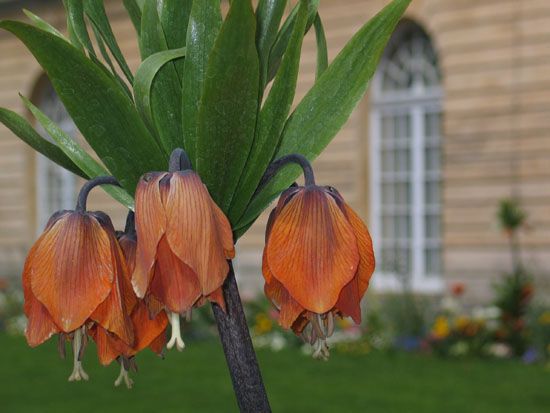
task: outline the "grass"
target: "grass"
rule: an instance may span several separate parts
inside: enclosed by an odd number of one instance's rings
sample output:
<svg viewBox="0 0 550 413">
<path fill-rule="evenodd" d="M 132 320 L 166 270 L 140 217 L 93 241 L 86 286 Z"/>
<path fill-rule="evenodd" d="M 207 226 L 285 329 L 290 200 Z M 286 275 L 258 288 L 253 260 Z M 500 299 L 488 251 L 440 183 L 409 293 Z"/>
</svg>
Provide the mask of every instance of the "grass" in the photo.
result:
<svg viewBox="0 0 550 413">
<path fill-rule="evenodd" d="M 550 405 L 550 372 L 541 366 L 527 366 L 515 361 L 465 360 L 444 360 L 433 357 L 398 353 L 392 354 L 373 353 L 362 356 L 334 353 L 328 363 L 316 362 L 293 348 L 276 353 L 260 350 L 259 359 L 274 412 L 328 412 L 441 413 L 466 412 L 470 413 L 547 412 Z M 99 366 L 90 347 L 85 360 L 85 367 L 92 379 L 86 383 L 66 383 L 71 367 L 69 360 L 59 361 L 53 341 L 37 349 L 29 349 L 22 338 L 0 335 L 0 411 L 8 413 L 121 412 L 228 412 L 237 411 L 221 348 L 216 342 L 192 342 L 183 353 L 169 352 L 163 361 L 148 352 L 139 356 L 139 373 L 134 375 L 135 389 L 115 388 L 111 385 L 118 373 L 118 364 L 104 368 Z"/>
</svg>

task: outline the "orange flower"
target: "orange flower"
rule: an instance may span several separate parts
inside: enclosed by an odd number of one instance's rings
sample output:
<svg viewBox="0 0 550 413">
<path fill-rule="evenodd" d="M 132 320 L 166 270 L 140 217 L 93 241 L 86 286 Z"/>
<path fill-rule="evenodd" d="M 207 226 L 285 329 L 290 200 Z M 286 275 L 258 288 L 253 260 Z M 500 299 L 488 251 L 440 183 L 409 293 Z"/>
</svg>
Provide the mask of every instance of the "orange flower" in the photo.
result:
<svg viewBox="0 0 550 413">
<path fill-rule="evenodd" d="M 118 386 L 123 380 L 129 389 L 133 383 L 128 374 L 128 369 L 135 366 L 134 356 L 140 351 L 148 347 L 157 354 L 161 354 L 166 342 L 166 330 L 168 323 L 168 319 L 164 309 L 150 318 L 148 306 L 145 300 L 139 300 L 134 307 L 130 317 L 134 332 L 134 342 L 130 345 L 125 342 L 99 325 L 94 326 L 90 332 L 96 343 L 100 362 L 104 365 L 110 364 L 113 360 L 118 359 L 121 365 L 121 372 L 114 384 Z M 135 264 L 136 242 L 135 233 L 130 232 L 122 235 L 119 240 L 128 268 L 128 275 L 133 271 Z M 130 289 L 130 293 L 136 301 L 135 292 Z"/>
<path fill-rule="evenodd" d="M 374 257 L 371 239 L 367 228 L 358 216 L 344 201 L 340 194 L 333 188 L 316 186 L 306 178 L 306 187 L 292 187 L 282 194 L 277 206 L 270 215 L 263 258 L 263 274 L 266 282 L 265 293 L 280 311 L 279 323 L 285 328 L 291 328 L 299 335 L 310 325 L 309 340 L 315 347 L 314 357 L 326 359 L 328 355 L 327 337 L 331 335 L 334 328 L 334 315 L 349 316 L 358 324 L 361 320 L 360 302 L 368 287 L 370 278 L 374 270 Z"/>
<path fill-rule="evenodd" d="M 197 174 L 188 168 L 184 171 L 169 173 L 151 173 L 144 175 L 138 184 L 136 192 L 136 223 L 137 237 L 136 266 L 132 276 L 132 283 L 138 297 L 143 298 L 149 295 L 160 302 L 169 313 L 172 330 L 172 336 L 167 346 L 171 348 L 175 343 L 180 351 L 184 345 L 180 334 L 179 315 L 186 312 L 208 300 L 213 301 L 224 307 L 224 302 L 221 287 L 227 275 L 229 268 L 227 260 L 234 257 L 234 248 L 231 227 L 226 217 L 214 202 Z"/>
<path fill-rule="evenodd" d="M 24 309 L 28 319 L 26 337 L 29 344 L 34 347 L 44 342 L 54 334 L 60 333 L 72 339 L 74 354 L 74 369 L 69 381 L 87 379 L 87 374 L 83 371 L 80 361 L 86 341 L 86 327 L 96 326 L 104 329 L 129 345 L 134 342 L 134 335 L 129 315 L 136 302 L 135 297 L 131 293 L 131 286 L 128 280 L 126 264 L 116 238 L 114 229 L 108 216 L 100 212 L 87 212 L 81 207 L 74 211 L 62 211 L 54 214 L 47 224 L 44 232 L 32 247 L 26 260 L 23 272 L 23 285 L 25 300 Z"/>
</svg>

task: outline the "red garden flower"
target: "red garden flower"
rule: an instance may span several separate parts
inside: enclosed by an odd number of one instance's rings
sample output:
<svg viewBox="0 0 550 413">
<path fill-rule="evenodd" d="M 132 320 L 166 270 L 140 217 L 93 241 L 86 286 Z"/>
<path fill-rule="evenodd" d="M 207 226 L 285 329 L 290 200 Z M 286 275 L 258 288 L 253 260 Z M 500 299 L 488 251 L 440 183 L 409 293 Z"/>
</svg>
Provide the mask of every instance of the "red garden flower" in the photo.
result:
<svg viewBox="0 0 550 413">
<path fill-rule="evenodd" d="M 205 186 L 198 175 L 190 169 L 184 171 L 152 173 L 146 174 L 138 184 L 136 192 L 136 221 L 137 239 L 136 266 L 132 276 L 132 283 L 137 296 L 142 298 L 148 295 L 157 300 L 170 314 L 170 321 L 172 325 L 172 336 L 167 346 L 171 348 L 175 343 L 180 351 L 184 345 L 180 335 L 179 316 L 208 300 L 213 301 L 224 307 L 224 302 L 221 287 L 227 275 L 229 268 L 227 260 L 234 257 L 234 248 L 231 227 L 227 218 L 211 198 Z"/>
<path fill-rule="evenodd" d="M 358 216 L 343 200 L 340 194 L 333 188 L 316 186 L 309 164 L 304 158 L 301 162 L 305 167 L 306 187 L 291 187 L 282 194 L 277 206 L 271 213 L 266 234 L 266 244 L 263 257 L 263 274 L 266 282 L 265 292 L 268 297 L 280 310 L 279 323 L 286 328 L 291 328 L 299 335 L 309 326 L 308 339 L 315 347 L 314 358 L 328 358 L 327 337 L 331 335 L 334 327 L 334 315 L 349 316 L 358 324 L 361 320 L 360 302 L 368 287 L 370 278 L 374 270 L 374 257 L 371 239 L 367 228 Z"/>
<path fill-rule="evenodd" d="M 54 214 L 47 224 L 44 232 L 32 247 L 26 260 L 23 272 L 23 284 L 25 300 L 24 309 L 28 319 L 26 337 L 29 344 L 34 347 L 44 342 L 54 334 L 59 334 L 72 340 L 74 355 L 74 370 L 68 380 L 88 379 L 82 368 L 80 360 L 87 340 L 86 329 L 95 326 L 102 328 L 114 335 L 127 344 L 133 344 L 134 336 L 129 315 L 136 301 L 131 292 L 125 261 L 115 235 L 114 229 L 108 216 L 101 212 L 85 212 L 85 201 L 89 190 L 98 183 L 112 183 L 112 179 L 108 179 L 104 182 L 100 179 L 86 183 L 81 193 L 76 211 L 62 211 Z"/>
</svg>

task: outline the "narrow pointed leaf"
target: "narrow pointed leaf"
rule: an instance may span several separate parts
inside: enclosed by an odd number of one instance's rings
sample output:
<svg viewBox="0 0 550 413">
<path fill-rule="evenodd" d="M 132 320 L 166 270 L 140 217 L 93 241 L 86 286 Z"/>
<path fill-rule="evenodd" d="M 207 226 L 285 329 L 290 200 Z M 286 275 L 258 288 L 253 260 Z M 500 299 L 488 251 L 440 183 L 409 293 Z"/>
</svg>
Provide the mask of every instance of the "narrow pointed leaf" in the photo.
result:
<svg viewBox="0 0 550 413">
<path fill-rule="evenodd" d="M 136 1 L 137 0 L 123 0 L 124 7 L 125 7 L 139 38 L 141 31 L 141 9 Z"/>
<path fill-rule="evenodd" d="M 53 86 L 79 130 L 107 167 L 129 193 L 133 194 L 139 177 L 146 171 L 164 169 L 167 160 L 144 124 L 127 95 L 114 78 L 110 77 L 80 51 L 58 37 L 26 24 L 14 21 L 1 21 L 0 27 L 13 33 L 24 43 L 44 69 L 51 81 Z"/>
<path fill-rule="evenodd" d="M 78 48 L 85 48 L 91 56 L 96 56 L 86 25 L 84 15 L 84 6 L 82 0 L 64 0 L 63 2 L 65 6 L 67 17 L 68 25 L 71 31 L 73 31 L 81 46 Z"/>
<path fill-rule="evenodd" d="M 149 97 L 153 127 L 166 154 L 168 154 L 177 147 L 181 147 L 183 142 L 182 119 L 182 97 L 181 84 L 173 62 L 170 61 L 159 69 L 152 86 Z M 140 47 L 143 60 L 156 53 L 168 50 L 168 47 L 157 11 L 157 0 L 146 0 L 142 12 Z"/>
<path fill-rule="evenodd" d="M 182 102 L 182 111 L 184 146 L 193 164 L 196 165 L 196 149 L 198 129 L 198 114 L 208 60 L 221 26 L 222 20 L 219 0 L 193 1 L 187 32 L 186 45 L 187 51 L 183 69 Z"/>
<path fill-rule="evenodd" d="M 168 49 L 179 49 L 185 47 L 187 30 L 192 3 L 192 0 L 163 0 L 160 16 L 162 28 L 165 36 Z M 182 79 L 183 73 L 183 68 L 184 60 L 173 62 L 178 74 L 179 79 Z"/>
<path fill-rule="evenodd" d="M 56 124 L 26 98 L 21 96 L 25 105 L 56 143 L 66 156 L 72 160 L 89 178 L 94 178 L 100 176 L 110 175 L 109 171 L 90 156 L 74 139 L 69 136 Z M 133 198 L 123 188 L 107 185 L 102 188 L 116 200 L 128 208 L 133 209 Z"/>
<path fill-rule="evenodd" d="M 88 178 L 87 174 L 78 167 L 71 159 L 66 156 L 60 148 L 42 137 L 38 132 L 36 132 L 26 119 L 15 112 L 4 108 L 0 108 L 0 121 L 18 137 L 32 148 L 48 158 L 62 167 L 84 178 Z"/>
<path fill-rule="evenodd" d="M 45 31 L 47 31 L 65 40 L 66 40 L 63 34 L 50 24 L 38 16 L 26 9 L 23 9 L 23 13 L 30 19 L 32 20 L 36 27 L 37 27 Z"/>
<path fill-rule="evenodd" d="M 73 27 L 71 18 L 69 14 L 68 9 L 67 0 L 62 0 L 62 2 L 64 6 L 66 18 L 66 25 L 70 43 L 75 47 L 78 49 L 82 50 L 83 46 L 79 40 L 74 27 Z"/>
<path fill-rule="evenodd" d="M 131 84 L 133 81 L 133 76 L 115 38 L 110 24 L 105 11 L 104 5 L 102 0 L 84 0 L 84 9 L 87 16 L 93 23 L 101 35 L 103 40 L 109 49 L 127 79 Z"/>
<path fill-rule="evenodd" d="M 153 54 L 143 61 L 136 72 L 134 83 L 134 93 L 136 106 L 149 123 L 153 125 L 153 115 L 151 105 L 151 90 L 156 76 L 163 66 L 169 62 L 174 60 L 183 58 L 185 55 L 185 48 L 164 51 Z"/>
<path fill-rule="evenodd" d="M 103 63 L 93 56 L 90 56 L 90 59 L 94 62 L 101 68 L 105 68 L 105 71 L 110 75 L 114 76 L 119 84 L 124 90 L 131 99 L 132 95 L 123 79 L 119 76 L 109 55 L 106 48 L 101 36 L 97 28 L 93 22 L 91 25 L 100 53 L 110 68 L 110 73 L 105 67 Z"/>
<path fill-rule="evenodd" d="M 328 54 L 326 38 L 325 33 L 321 19 L 318 12 L 314 21 L 314 26 L 316 38 L 317 52 L 316 80 L 318 79 L 328 66 Z"/>
<path fill-rule="evenodd" d="M 287 0 L 260 0 L 257 7 L 256 14 L 257 27 L 256 34 L 256 43 L 258 52 L 260 69 L 260 85 L 263 91 L 266 83 L 269 55 L 270 51 L 276 38 L 283 14 L 287 4 Z"/>
<path fill-rule="evenodd" d="M 258 103 L 259 70 L 257 53 L 255 43 L 255 19 L 250 0 L 233 0 L 230 9 L 217 38 L 209 60 L 199 114 L 197 153 L 196 169 L 208 188 L 213 198 L 226 214 L 244 167 L 253 141 Z"/>
<path fill-rule="evenodd" d="M 268 96 L 260 112 L 257 124 L 256 137 L 253 144 L 233 202 L 230 209 L 229 217 L 234 223 L 241 216 L 255 191 L 260 180 L 277 149 L 282 131 L 289 113 L 295 95 L 300 59 L 304 31 L 307 23 L 308 11 L 307 1 L 301 1 L 295 25 L 280 67 L 278 71 Z"/>
<path fill-rule="evenodd" d="M 283 24 L 271 49 L 269 59 L 266 83 L 273 79 L 278 69 L 289 42 L 296 19 L 299 4 L 296 4 Z M 308 22 L 304 34 L 308 32 L 316 16 L 320 0 L 313 0 L 309 2 L 308 17 Z"/>
<path fill-rule="evenodd" d="M 280 146 L 274 158 L 293 153 L 299 153 L 311 160 L 315 159 L 328 144 L 347 120 L 355 107 L 366 91 L 368 82 L 374 73 L 385 46 L 397 24 L 411 0 L 394 0 L 360 29 L 346 45 L 298 105 L 285 126 Z M 300 174 L 299 167 L 289 166 L 279 172 L 277 176 L 253 199 L 246 212 L 236 227 L 244 227 L 256 218 L 279 193 L 290 185 Z"/>
</svg>

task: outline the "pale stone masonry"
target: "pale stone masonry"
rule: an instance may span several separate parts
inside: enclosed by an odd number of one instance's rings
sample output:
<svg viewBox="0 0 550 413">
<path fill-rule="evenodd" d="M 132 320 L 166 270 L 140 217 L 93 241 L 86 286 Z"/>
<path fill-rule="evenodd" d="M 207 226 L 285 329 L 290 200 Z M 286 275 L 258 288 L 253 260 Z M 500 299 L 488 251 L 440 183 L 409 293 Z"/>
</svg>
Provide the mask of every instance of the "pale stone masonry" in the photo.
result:
<svg viewBox="0 0 550 413">
<path fill-rule="evenodd" d="M 510 267 L 508 246 L 496 223 L 495 216 L 498 201 L 504 197 L 517 196 L 528 213 L 530 229 L 521 235 L 524 258 L 537 277 L 538 285 L 550 288 L 550 2 L 545 0 L 414 0 L 406 17 L 423 28 L 433 43 L 441 69 L 443 96 L 441 214 L 442 278 L 445 284 L 455 281 L 466 282 L 468 298 L 475 300 L 489 296 L 492 283 Z M 12 276 L 20 273 L 25 253 L 37 234 L 36 162 L 34 153 L 4 127 L 0 125 L 0 276 Z M 369 223 L 371 199 L 369 151 L 372 140 L 369 134 L 370 99 L 366 96 L 355 111 L 350 120 L 315 164 L 319 182 L 339 188 L 347 200 Z M 18 92 L 30 97 L 36 96 L 40 87 L 41 69 L 21 43 L 9 33 L 0 32 L 0 105 L 27 115 L 18 97 Z M 366 20 L 388 2 L 379 0 L 321 0 L 320 12 L 325 26 L 331 60 Z M 262 286 L 260 265 L 265 217 L 262 217 L 238 245 L 237 269 L 244 294 L 254 294 Z M 120 1 L 108 0 L 106 4 L 113 22 L 115 34 L 134 71 L 139 61 L 134 31 Z M 0 18 L 24 19 L 21 3 L 60 29 L 65 27 L 61 1 L 30 1 L 0 6 Z M 297 102 L 313 84 L 315 69 L 315 38 L 310 32 L 304 44 Z M 97 192 L 89 207 L 107 211 L 119 227 L 123 224 L 124 210 L 106 195 Z"/>
</svg>

